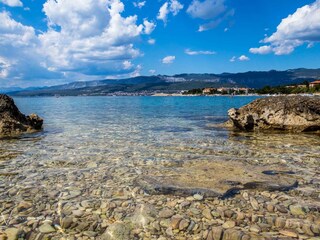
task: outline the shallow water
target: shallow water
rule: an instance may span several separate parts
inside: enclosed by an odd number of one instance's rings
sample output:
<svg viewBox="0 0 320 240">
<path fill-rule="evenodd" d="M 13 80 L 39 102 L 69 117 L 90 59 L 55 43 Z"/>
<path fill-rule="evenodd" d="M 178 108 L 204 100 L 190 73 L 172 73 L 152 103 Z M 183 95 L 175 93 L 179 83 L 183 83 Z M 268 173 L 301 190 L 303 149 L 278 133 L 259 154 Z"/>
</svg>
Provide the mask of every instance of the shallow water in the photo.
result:
<svg viewBox="0 0 320 240">
<path fill-rule="evenodd" d="M 44 131 L 10 140 L 0 140 L 0 239 L 3 230 L 23 230 L 21 239 L 47 239 L 40 227 L 49 226 L 49 235 L 53 239 L 89 239 L 88 236 L 104 239 L 157 239 L 161 236 L 172 235 L 164 223 L 171 220 L 160 217 L 160 211 L 171 209 L 178 217 L 183 215 L 191 230 L 174 231 L 183 239 L 205 239 L 203 234 L 214 226 L 221 226 L 226 219 L 220 215 L 213 220 L 204 219 L 201 214 L 202 209 L 221 211 L 221 206 L 248 217 L 236 223 L 240 235 L 244 233 L 258 237 L 251 230 L 250 225 L 259 220 L 254 216 L 260 216 L 259 221 L 266 222 L 269 215 L 288 222 L 294 221 L 303 228 L 300 232 L 313 236 L 319 233 L 317 229 L 310 233 L 311 226 L 319 226 L 320 192 L 320 136 L 313 134 L 257 133 L 243 133 L 215 127 L 227 119 L 227 109 L 234 107 L 239 107 L 252 101 L 254 97 L 62 97 L 58 98 L 15 98 L 16 103 L 23 113 L 29 114 L 34 112 L 44 118 Z M 299 204 L 306 207 L 308 213 L 298 217 L 289 213 L 291 204 Z M 274 234 L 278 240 L 278 225 L 275 232 L 266 227 L 261 234 Z M 130 233 L 120 238 L 115 235 L 117 227 Z M 277 186 L 289 186 L 287 193 L 279 192 Z M 271 203 L 273 210 L 265 210 Z M 218 196 L 233 198 L 221 200 Z M 295 231 L 296 225 L 290 225 Z M 187 202 L 190 206 L 182 207 Z"/>
<path fill-rule="evenodd" d="M 273 167 L 277 164 L 284 165 L 290 170 L 301 174 L 314 180 L 314 176 L 319 173 L 319 165 L 320 139 L 319 135 L 306 134 L 286 134 L 276 133 L 262 134 L 230 132 L 229 130 L 214 127 L 214 124 L 224 122 L 227 118 L 227 110 L 233 107 L 241 107 L 257 97 L 104 97 L 78 97 L 42 98 L 16 98 L 15 102 L 23 113 L 28 114 L 35 112 L 45 119 L 43 132 L 24 136 L 18 139 L 0 141 L 0 186 L 6 186 L 10 178 L 14 178 L 13 184 L 32 186 L 37 186 L 43 179 L 87 169 L 98 171 L 104 167 L 112 167 L 119 171 L 126 166 L 135 170 L 129 174 L 143 173 L 143 166 L 153 164 L 163 166 L 163 162 L 186 161 L 230 160 L 244 162 L 255 165 L 269 165 Z M 59 187 L 73 186 L 73 180 Z"/>
</svg>

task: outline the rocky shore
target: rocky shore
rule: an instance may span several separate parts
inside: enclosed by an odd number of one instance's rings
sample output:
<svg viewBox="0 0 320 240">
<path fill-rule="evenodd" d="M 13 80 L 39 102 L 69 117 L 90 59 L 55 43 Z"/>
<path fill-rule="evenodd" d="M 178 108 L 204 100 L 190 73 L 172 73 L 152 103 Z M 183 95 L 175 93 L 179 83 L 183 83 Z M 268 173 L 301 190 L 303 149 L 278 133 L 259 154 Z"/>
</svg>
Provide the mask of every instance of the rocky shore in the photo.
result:
<svg viewBox="0 0 320 240">
<path fill-rule="evenodd" d="M 226 125 L 240 130 L 249 131 L 266 131 L 275 130 L 297 132 L 305 132 L 320 131 L 320 96 L 305 96 L 295 95 L 293 96 L 285 96 L 269 97 L 256 100 L 239 109 L 230 109 L 228 113 L 230 120 Z"/>
<path fill-rule="evenodd" d="M 247 189 L 239 191 L 235 196 L 224 199 L 217 197 L 204 197 L 202 193 L 182 196 L 171 194 L 150 194 L 135 183 L 148 163 L 123 166 L 118 162 L 106 164 L 102 161 L 84 163 L 79 170 L 72 163 L 64 162 L 48 163 L 44 166 L 39 163 L 30 163 L 42 173 L 40 178 L 34 170 L 21 172 L 17 169 L 0 176 L 0 188 L 1 192 L 0 207 L 1 211 L 0 224 L 0 239 L 112 239 L 116 240 L 133 239 L 205 239 L 209 240 L 258 239 L 319 239 L 320 233 L 320 215 L 319 188 L 320 180 L 318 176 L 299 180 L 299 187 L 286 192 L 278 191 L 265 191 L 254 189 Z M 167 167 L 166 163 L 159 163 L 158 167 Z"/>
<path fill-rule="evenodd" d="M 0 93 L 0 138 L 8 137 L 12 137 L 20 135 L 24 133 L 29 133 L 41 130 L 43 121 L 40 117 L 35 114 L 33 114 L 26 116 L 19 111 L 12 98 L 6 95 Z"/>
<path fill-rule="evenodd" d="M 112 142 L 101 137 L 84 143 L 82 135 L 77 135 L 81 141 L 69 142 L 61 142 L 61 137 L 64 133 L 42 139 L 38 137 L 22 140 L 23 149 L 14 150 L 12 142 L 2 141 L 0 149 L 0 240 L 30 239 L 83 240 L 91 239 L 122 240 L 144 239 L 149 240 L 242 240 L 301 239 L 320 240 L 320 203 L 319 138 L 313 135 L 267 134 L 251 132 L 230 132 L 227 138 L 215 139 L 211 138 L 205 142 L 198 142 L 194 139 L 174 143 L 159 142 L 117 141 Z M 303 151 L 304 147 L 311 146 L 307 151 Z"/>
</svg>

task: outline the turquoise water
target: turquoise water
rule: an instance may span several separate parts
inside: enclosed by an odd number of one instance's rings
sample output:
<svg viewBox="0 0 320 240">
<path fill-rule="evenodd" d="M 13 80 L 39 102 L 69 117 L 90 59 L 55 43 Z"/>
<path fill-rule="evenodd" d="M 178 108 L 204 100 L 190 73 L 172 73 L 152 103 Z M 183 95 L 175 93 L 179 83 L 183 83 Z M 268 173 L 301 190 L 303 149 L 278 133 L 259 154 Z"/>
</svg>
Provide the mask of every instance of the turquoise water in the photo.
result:
<svg viewBox="0 0 320 240">
<path fill-rule="evenodd" d="M 9 187 L 8 183 L 14 184 L 22 189 L 28 189 L 39 184 L 50 188 L 56 183 L 55 189 L 63 189 L 77 184 L 74 179 L 76 174 L 95 171 L 96 176 L 100 176 L 102 171 L 110 171 L 110 167 L 115 171 L 121 171 L 128 166 L 126 177 L 136 174 L 143 174 L 143 164 L 156 164 L 160 162 L 167 162 L 201 160 L 228 160 L 243 161 L 252 164 L 281 164 L 286 166 L 307 178 L 315 176 L 319 165 L 320 140 L 319 135 L 305 134 L 286 134 L 266 133 L 262 134 L 233 132 L 222 128 L 216 128 L 215 124 L 224 122 L 227 118 L 228 109 L 242 106 L 257 98 L 255 97 L 78 97 L 42 98 L 15 98 L 15 102 L 24 114 L 36 113 L 44 119 L 44 130 L 38 133 L 24 136 L 18 139 L 0 141 L 0 156 L 7 161 L 0 161 L 0 195 L 2 186 Z M 96 180 L 92 180 L 90 187 L 99 184 Z M 9 173 L 15 177 L 1 177 L 1 175 Z M 63 182 L 56 185 L 57 180 Z"/>
<path fill-rule="evenodd" d="M 77 161 L 94 160 L 94 158 L 106 158 L 111 157 L 137 159 L 176 159 L 175 151 L 179 152 L 179 159 L 192 158 L 191 155 L 196 154 L 200 157 L 198 152 L 212 151 L 217 150 L 220 154 L 236 158 L 238 150 L 247 152 L 248 156 L 265 153 L 262 158 L 273 156 L 278 158 L 291 159 L 293 154 L 304 155 L 312 154 L 318 150 L 319 136 L 301 135 L 297 139 L 294 135 L 272 134 L 262 135 L 233 133 L 225 129 L 213 127 L 215 124 L 224 122 L 227 118 L 227 110 L 233 107 L 240 107 L 252 101 L 258 97 L 222 97 L 217 97 L 70 97 L 16 98 L 15 102 L 24 114 L 36 113 L 44 119 L 44 132 L 26 136 L 19 140 L 1 142 L 2 149 L 23 152 L 19 157 L 33 160 L 42 161 L 52 160 Z M 312 141 L 312 149 L 307 145 L 305 141 Z M 258 148 L 262 148 L 260 152 L 256 152 Z"/>
<path fill-rule="evenodd" d="M 39 141 L 25 141 L 26 138 L 11 144 L 11 148 L 31 154 L 39 161 L 53 160 L 86 160 L 98 157 L 115 157 L 147 159 L 157 159 L 161 154 L 160 150 L 166 153 L 159 158 L 165 158 L 170 154 L 168 148 L 192 147 L 197 148 L 215 141 L 221 142 L 228 138 L 229 133 L 223 129 L 217 129 L 210 127 L 212 124 L 224 122 L 227 118 L 227 110 L 232 107 L 239 107 L 255 99 L 256 97 L 131 97 L 63 97 L 59 98 L 16 98 L 15 102 L 24 114 L 36 113 L 44 119 L 44 132 L 29 136 L 31 140 L 35 138 Z M 191 153 L 186 151 L 180 153 L 185 156 Z M 222 147 L 214 143 L 217 148 Z M 210 148 L 209 145 L 203 148 Z"/>
</svg>

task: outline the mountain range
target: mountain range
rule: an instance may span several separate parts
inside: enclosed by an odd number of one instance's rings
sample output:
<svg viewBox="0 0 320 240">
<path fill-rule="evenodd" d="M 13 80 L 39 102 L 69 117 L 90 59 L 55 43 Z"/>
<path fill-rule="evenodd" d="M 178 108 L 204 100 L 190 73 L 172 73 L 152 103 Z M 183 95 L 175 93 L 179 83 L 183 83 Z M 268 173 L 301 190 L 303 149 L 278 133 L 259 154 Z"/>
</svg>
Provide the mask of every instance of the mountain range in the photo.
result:
<svg viewBox="0 0 320 240">
<path fill-rule="evenodd" d="M 310 69 L 301 68 L 282 71 L 270 70 L 272 71 L 253 71 L 241 73 L 204 74 L 181 74 L 170 76 L 165 75 L 149 76 L 142 76 L 116 80 L 110 79 L 80 82 L 74 82 L 62 85 L 55 86 L 24 89 L 7 89 L 1 91 L 13 96 L 50 96 L 59 95 L 64 96 L 89 95 L 108 95 L 131 94 L 151 94 L 156 92 L 173 93 L 197 88 L 214 87 L 245 87 L 257 89 L 267 86 L 273 86 L 297 84 L 306 81 L 313 81 L 320 78 L 320 69 Z"/>
</svg>

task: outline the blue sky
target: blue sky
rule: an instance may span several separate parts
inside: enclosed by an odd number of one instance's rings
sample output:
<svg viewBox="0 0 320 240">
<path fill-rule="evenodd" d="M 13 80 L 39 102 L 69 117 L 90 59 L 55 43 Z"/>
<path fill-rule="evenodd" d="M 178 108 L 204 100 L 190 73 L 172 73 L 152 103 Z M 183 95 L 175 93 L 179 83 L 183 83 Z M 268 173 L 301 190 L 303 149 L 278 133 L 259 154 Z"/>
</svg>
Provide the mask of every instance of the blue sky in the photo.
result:
<svg viewBox="0 0 320 240">
<path fill-rule="evenodd" d="M 232 1 L 226 0 L 80 0 L 0 0 L 0 87 L 22 87 L 63 84 L 67 82 L 111 78 L 123 78 L 142 75 L 154 75 L 161 74 L 241 72 L 257 70 L 281 70 L 304 67 L 309 68 L 319 68 L 320 58 L 320 0 L 257 0 L 253 1 L 245 0 Z"/>
</svg>

